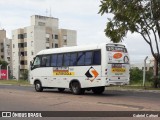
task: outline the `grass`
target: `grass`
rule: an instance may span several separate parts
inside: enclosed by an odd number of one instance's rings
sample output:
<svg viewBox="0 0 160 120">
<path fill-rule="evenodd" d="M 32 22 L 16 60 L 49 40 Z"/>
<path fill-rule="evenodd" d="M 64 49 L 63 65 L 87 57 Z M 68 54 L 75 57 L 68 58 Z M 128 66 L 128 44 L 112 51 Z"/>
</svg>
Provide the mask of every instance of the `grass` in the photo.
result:
<svg viewBox="0 0 160 120">
<path fill-rule="evenodd" d="M 30 85 L 29 82 L 30 81 L 24 80 L 0 80 L 0 84 L 4 84 L 13 85 Z"/>
</svg>

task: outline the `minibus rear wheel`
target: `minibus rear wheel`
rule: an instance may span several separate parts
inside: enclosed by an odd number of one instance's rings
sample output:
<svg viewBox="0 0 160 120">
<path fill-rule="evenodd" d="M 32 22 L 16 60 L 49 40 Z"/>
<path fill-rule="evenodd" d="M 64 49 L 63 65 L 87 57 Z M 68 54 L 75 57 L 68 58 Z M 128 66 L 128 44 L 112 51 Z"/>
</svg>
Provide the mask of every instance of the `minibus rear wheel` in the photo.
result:
<svg viewBox="0 0 160 120">
<path fill-rule="evenodd" d="M 74 93 L 72 94 L 78 95 L 82 93 L 81 88 L 79 82 L 75 81 L 71 83 L 71 91 Z"/>
</svg>

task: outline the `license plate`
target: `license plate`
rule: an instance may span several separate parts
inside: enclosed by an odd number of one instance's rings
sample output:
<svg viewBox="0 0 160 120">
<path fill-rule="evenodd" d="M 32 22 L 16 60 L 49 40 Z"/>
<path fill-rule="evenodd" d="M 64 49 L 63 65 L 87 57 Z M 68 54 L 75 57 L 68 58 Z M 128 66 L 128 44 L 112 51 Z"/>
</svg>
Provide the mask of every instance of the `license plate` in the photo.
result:
<svg viewBox="0 0 160 120">
<path fill-rule="evenodd" d="M 125 72 L 127 70 L 124 68 L 112 68 L 112 72 L 115 73 L 116 73 L 119 72 L 117 73 L 121 72 Z"/>
</svg>

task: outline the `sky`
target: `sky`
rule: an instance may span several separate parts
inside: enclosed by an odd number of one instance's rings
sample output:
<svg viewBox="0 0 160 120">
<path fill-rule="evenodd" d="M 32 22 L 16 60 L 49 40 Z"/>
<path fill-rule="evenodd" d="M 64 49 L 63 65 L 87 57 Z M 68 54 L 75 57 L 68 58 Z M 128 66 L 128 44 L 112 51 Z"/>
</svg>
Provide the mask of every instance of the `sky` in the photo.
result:
<svg viewBox="0 0 160 120">
<path fill-rule="evenodd" d="M 5 29 L 7 33 L 7 37 L 10 38 L 12 37 L 11 31 L 15 29 L 22 28 L 28 26 L 30 26 L 30 16 L 34 15 L 51 16 L 59 19 L 59 28 L 69 29 L 78 31 L 77 32 L 77 44 L 80 45 L 97 44 L 106 42 L 110 42 L 109 38 L 105 36 L 104 30 L 106 26 L 108 16 L 106 15 L 101 16 L 98 12 L 100 8 L 99 6 L 100 4 L 100 0 L 0 0 L 0 29 Z M 143 39 L 139 34 L 134 34 L 128 33 L 126 37 L 124 38 L 123 43 L 127 46 L 130 56 L 131 63 L 143 63 L 144 60 L 146 56 L 150 56 L 151 59 L 151 54 L 149 46 Z"/>
</svg>

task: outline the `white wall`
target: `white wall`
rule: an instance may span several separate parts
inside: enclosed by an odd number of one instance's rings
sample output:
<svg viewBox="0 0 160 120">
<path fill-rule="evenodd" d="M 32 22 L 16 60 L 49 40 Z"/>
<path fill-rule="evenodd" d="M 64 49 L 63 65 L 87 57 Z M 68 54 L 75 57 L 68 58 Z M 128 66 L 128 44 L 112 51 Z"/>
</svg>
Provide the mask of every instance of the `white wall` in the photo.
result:
<svg viewBox="0 0 160 120">
<path fill-rule="evenodd" d="M 41 26 L 34 26 L 34 53 L 36 54 L 40 51 L 44 49 L 46 49 L 46 36 L 45 27 Z"/>
<path fill-rule="evenodd" d="M 73 30 L 67 30 L 67 46 L 73 46 L 77 45 L 77 32 Z"/>
</svg>

